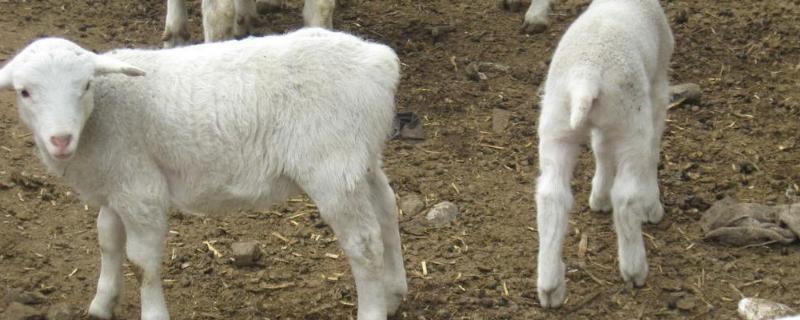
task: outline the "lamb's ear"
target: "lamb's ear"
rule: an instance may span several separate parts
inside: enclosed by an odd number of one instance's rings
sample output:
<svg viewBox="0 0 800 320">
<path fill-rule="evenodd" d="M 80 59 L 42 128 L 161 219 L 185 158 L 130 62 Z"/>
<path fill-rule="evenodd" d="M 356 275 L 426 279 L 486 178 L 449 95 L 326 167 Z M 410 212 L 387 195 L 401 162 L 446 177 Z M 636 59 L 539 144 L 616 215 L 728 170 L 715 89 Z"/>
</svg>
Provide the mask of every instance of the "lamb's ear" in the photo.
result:
<svg viewBox="0 0 800 320">
<path fill-rule="evenodd" d="M 146 74 L 144 70 L 129 64 L 113 58 L 107 56 L 101 55 L 95 55 L 95 75 L 103 75 L 116 73 L 120 73 L 124 74 L 128 76 L 143 76 Z"/>
<path fill-rule="evenodd" d="M 11 71 L 11 69 L 10 62 L 3 66 L 0 70 L 0 90 L 3 90 L 12 88 Z"/>
</svg>

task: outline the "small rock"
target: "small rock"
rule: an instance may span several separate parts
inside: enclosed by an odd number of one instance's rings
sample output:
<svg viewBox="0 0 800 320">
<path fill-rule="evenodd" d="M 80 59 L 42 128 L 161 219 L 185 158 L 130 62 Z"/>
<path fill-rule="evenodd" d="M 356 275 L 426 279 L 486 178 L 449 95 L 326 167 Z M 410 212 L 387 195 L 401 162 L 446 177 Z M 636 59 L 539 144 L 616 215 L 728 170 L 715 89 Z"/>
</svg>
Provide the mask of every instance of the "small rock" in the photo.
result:
<svg viewBox="0 0 800 320">
<path fill-rule="evenodd" d="M 191 286 L 192 282 L 192 281 L 191 277 L 183 275 L 179 280 L 179 285 L 184 288 L 187 287 Z"/>
<path fill-rule="evenodd" d="M 47 313 L 47 320 L 72 320 L 77 318 L 76 313 L 71 307 L 71 306 L 65 303 L 60 303 L 50 307 Z"/>
<path fill-rule="evenodd" d="M 696 298 L 692 296 L 686 296 L 679 299 L 676 304 L 677 308 L 684 311 L 689 311 L 695 308 L 696 304 Z"/>
<path fill-rule="evenodd" d="M 251 266 L 256 263 L 260 256 L 260 249 L 257 241 L 251 240 L 253 241 L 245 241 L 233 243 L 231 247 L 233 253 L 234 263 L 237 266 Z"/>
<path fill-rule="evenodd" d="M 670 99 L 671 103 L 676 104 L 682 104 L 682 103 L 695 105 L 700 103 L 701 99 L 702 91 L 699 85 L 694 83 L 685 83 L 670 87 Z"/>
<path fill-rule="evenodd" d="M 448 201 L 444 201 L 435 205 L 430 209 L 426 215 L 426 221 L 429 225 L 437 228 L 442 227 L 448 224 L 458 216 L 459 212 L 458 207 L 454 204 Z"/>
<path fill-rule="evenodd" d="M 496 108 L 494 108 L 492 112 L 492 129 L 494 133 L 500 134 L 504 132 L 508 126 L 509 120 L 511 116 L 512 112 L 507 110 Z"/>
<path fill-rule="evenodd" d="M 0 316 L 4 320 L 43 320 L 45 319 L 42 313 L 35 309 L 31 307 L 17 302 L 12 302 L 7 308 Z"/>
<path fill-rule="evenodd" d="M 425 205 L 423 200 L 421 196 L 417 194 L 410 194 L 400 199 L 399 206 L 404 215 L 414 215 L 418 213 L 423 209 Z"/>
<path fill-rule="evenodd" d="M 475 62 L 472 62 L 465 67 L 465 72 L 467 79 L 475 81 L 487 80 L 488 76 L 484 73 L 479 71 L 479 64 Z"/>
<path fill-rule="evenodd" d="M 775 319 L 795 314 L 794 310 L 787 306 L 779 303 L 764 299 L 754 298 L 745 298 L 739 301 L 738 312 L 741 317 L 747 320 L 760 320 Z"/>
</svg>

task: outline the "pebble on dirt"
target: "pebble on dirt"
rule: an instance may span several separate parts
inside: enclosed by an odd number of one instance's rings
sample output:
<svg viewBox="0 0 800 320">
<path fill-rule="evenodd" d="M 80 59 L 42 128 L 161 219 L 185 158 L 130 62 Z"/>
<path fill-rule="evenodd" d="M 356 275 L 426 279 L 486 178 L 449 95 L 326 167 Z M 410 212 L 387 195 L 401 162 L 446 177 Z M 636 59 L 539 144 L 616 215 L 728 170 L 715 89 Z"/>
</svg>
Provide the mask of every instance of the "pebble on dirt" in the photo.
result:
<svg viewBox="0 0 800 320">
<path fill-rule="evenodd" d="M 782 317 L 794 315 L 796 311 L 785 305 L 765 299 L 755 298 L 743 298 L 738 305 L 738 312 L 741 317 L 746 320 L 759 320 L 776 319 Z"/>
<path fill-rule="evenodd" d="M 231 247 L 235 266 L 251 266 L 255 264 L 258 260 L 260 256 L 260 250 L 259 245 L 257 241 L 252 240 L 250 241 L 244 241 L 238 242 L 231 244 Z"/>
<path fill-rule="evenodd" d="M 425 206 L 424 201 L 420 195 L 415 193 L 413 193 L 408 195 L 401 198 L 399 202 L 399 207 L 404 215 L 414 215 L 420 212 Z"/>
<path fill-rule="evenodd" d="M 17 302 L 12 302 L 0 316 L 4 320 L 41 320 L 45 319 L 42 313 L 34 308 Z"/>
<path fill-rule="evenodd" d="M 425 219 L 428 225 L 437 228 L 442 227 L 447 225 L 458 216 L 459 210 L 457 206 L 451 202 L 447 201 L 443 201 L 435 205 L 430 209 L 426 215 Z"/>
</svg>

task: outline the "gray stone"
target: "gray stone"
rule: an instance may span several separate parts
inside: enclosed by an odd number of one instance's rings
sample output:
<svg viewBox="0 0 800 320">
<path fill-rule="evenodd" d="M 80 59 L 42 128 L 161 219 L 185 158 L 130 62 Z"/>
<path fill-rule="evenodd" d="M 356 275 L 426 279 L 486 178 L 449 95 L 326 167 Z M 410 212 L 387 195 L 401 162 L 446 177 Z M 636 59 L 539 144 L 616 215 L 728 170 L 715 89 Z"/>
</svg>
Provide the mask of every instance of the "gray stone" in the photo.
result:
<svg viewBox="0 0 800 320">
<path fill-rule="evenodd" d="M 458 207 L 454 204 L 448 201 L 444 201 L 437 204 L 432 207 L 428 212 L 425 217 L 427 224 L 433 227 L 442 227 L 447 225 L 458 216 L 459 212 Z"/>
<path fill-rule="evenodd" d="M 233 253 L 234 263 L 237 266 L 251 266 L 255 264 L 258 260 L 260 256 L 260 250 L 259 245 L 257 241 L 252 240 L 250 241 L 244 241 L 233 243 L 231 247 Z"/>
</svg>

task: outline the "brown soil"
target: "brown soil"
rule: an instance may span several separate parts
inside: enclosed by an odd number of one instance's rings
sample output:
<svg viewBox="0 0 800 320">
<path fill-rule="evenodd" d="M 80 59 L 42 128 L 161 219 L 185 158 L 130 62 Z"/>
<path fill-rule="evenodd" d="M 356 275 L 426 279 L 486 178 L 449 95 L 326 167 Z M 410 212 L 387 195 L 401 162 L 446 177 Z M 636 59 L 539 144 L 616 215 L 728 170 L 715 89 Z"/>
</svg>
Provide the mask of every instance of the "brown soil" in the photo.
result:
<svg viewBox="0 0 800 320">
<path fill-rule="evenodd" d="M 582 159 L 573 184 L 577 200 L 565 249 L 568 266 L 568 300 L 564 308 L 553 311 L 540 309 L 535 296 L 535 260 L 537 248 L 533 198 L 536 158 L 537 91 L 554 48 L 565 28 L 587 4 L 587 0 L 556 2 L 549 31 L 531 36 L 518 34 L 522 14 L 497 10 L 494 1 L 404 0 L 349 1 L 336 10 L 336 27 L 393 46 L 405 64 L 397 108 L 418 113 L 425 120 L 428 139 L 419 145 L 394 140 L 386 150 L 386 167 L 396 192 L 402 197 L 414 192 L 426 196 L 428 207 L 444 199 L 457 203 L 462 213 L 452 226 L 433 230 L 419 225 L 420 214 L 400 217 L 410 292 L 396 319 L 695 318 L 733 318 L 740 295 L 764 297 L 800 307 L 800 293 L 791 290 L 799 287 L 800 246 L 765 245 L 746 248 L 721 246 L 703 241 L 697 221 L 709 203 L 728 195 L 741 200 L 770 204 L 791 202 L 785 191 L 800 184 L 800 38 L 800 4 L 796 1 L 729 1 L 681 0 L 663 1 L 678 42 L 672 69 L 673 82 L 697 82 L 704 89 L 702 104 L 672 108 L 665 137 L 660 181 L 667 212 L 663 223 L 645 228 L 651 273 L 644 289 L 628 289 L 617 274 L 615 237 L 609 215 L 590 213 L 586 202 L 593 165 L 587 152 Z M 354 319 L 355 288 L 346 262 L 329 229 L 321 224 L 316 210 L 301 200 L 276 207 L 275 211 L 202 218 L 172 214 L 163 274 L 170 311 L 174 319 Z M 55 178 L 47 175 L 33 152 L 33 140 L 16 114 L 12 93 L 2 92 L 0 102 L 0 285 L 24 292 L 46 292 L 46 300 L 37 309 L 64 302 L 85 311 L 94 293 L 100 260 L 95 228 L 96 208 L 87 208 Z M 71 1 L 0 1 L 0 63 L 33 39 L 45 35 L 61 35 L 98 51 L 124 46 L 159 47 L 165 9 L 164 1 L 81 0 Z M 258 239 L 265 253 L 257 267 L 235 268 L 228 258 L 232 241 Z M 302 26 L 298 0 L 293 9 L 261 15 L 263 33 L 282 32 Z M 121 319 L 139 318 L 138 291 L 133 269 L 126 265 L 126 297 L 117 312 Z M 489 72 L 488 81 L 468 80 L 464 71 L 469 62 L 492 62 L 510 66 L 510 71 Z M 492 132 L 492 108 L 512 111 L 509 127 L 499 133 Z M 200 39 L 199 1 L 189 1 L 193 39 Z M 588 237 L 588 253 L 581 264 L 577 245 L 584 231 Z M 203 241 L 209 241 L 226 256 L 216 259 Z M 433 35 L 431 27 L 454 25 L 453 31 Z M 421 262 L 427 263 L 427 275 L 422 275 Z"/>
</svg>

